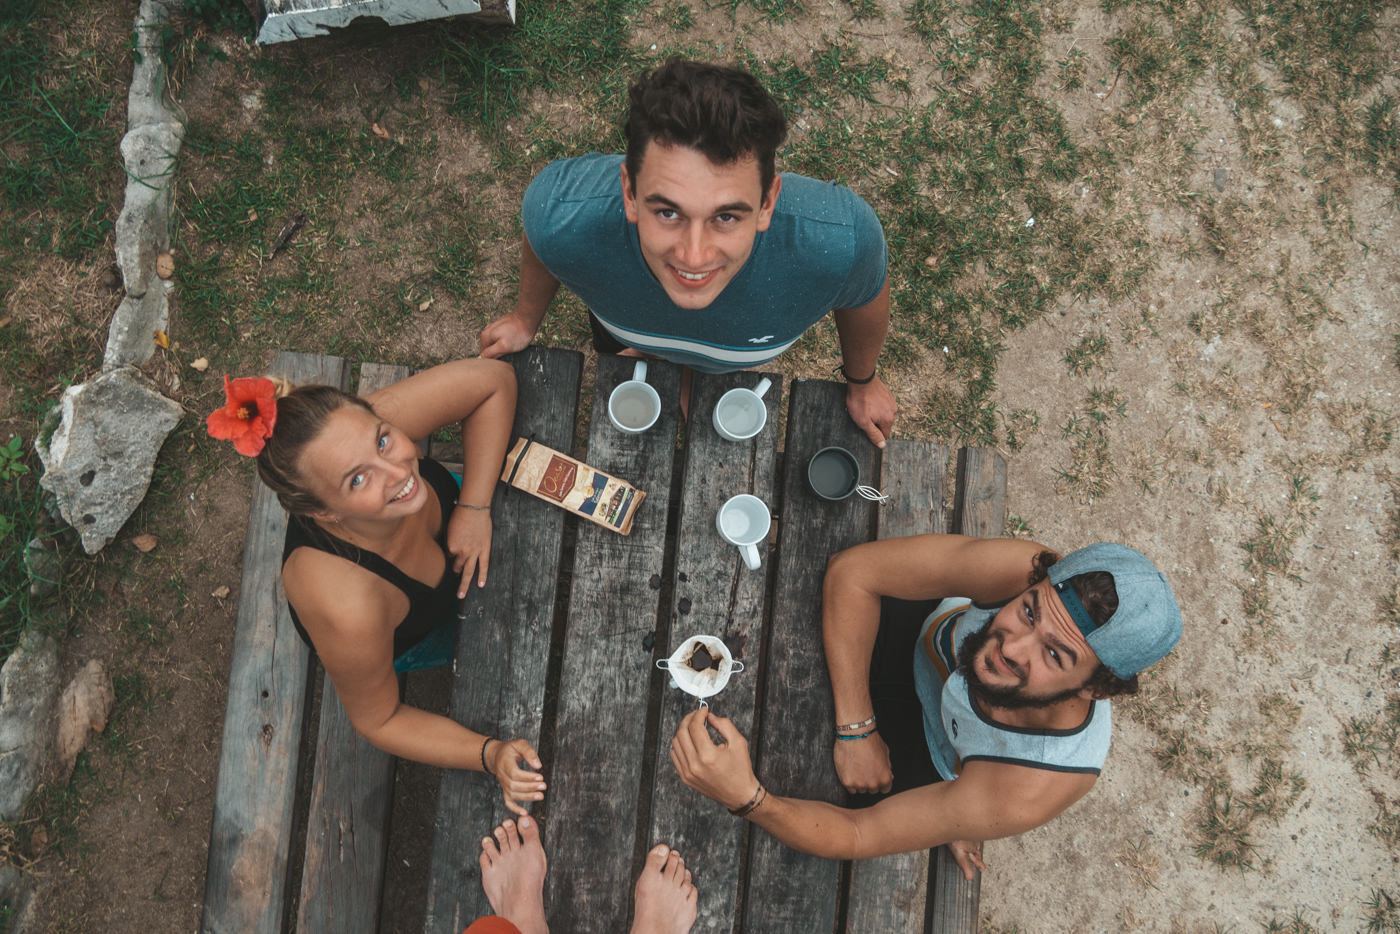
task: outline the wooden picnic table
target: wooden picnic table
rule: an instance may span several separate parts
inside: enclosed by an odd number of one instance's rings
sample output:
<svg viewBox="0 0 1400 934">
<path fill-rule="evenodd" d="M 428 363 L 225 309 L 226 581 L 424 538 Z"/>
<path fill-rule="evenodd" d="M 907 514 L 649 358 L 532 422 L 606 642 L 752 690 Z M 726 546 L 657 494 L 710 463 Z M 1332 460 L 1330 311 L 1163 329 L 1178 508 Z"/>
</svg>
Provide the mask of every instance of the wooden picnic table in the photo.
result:
<svg viewBox="0 0 1400 934">
<path fill-rule="evenodd" d="M 748 736 L 758 774 L 773 793 L 843 802 L 831 759 L 832 702 L 819 633 L 821 580 L 831 554 L 868 539 L 937 530 L 996 536 L 1001 530 L 1006 467 L 999 456 L 982 449 L 962 449 L 949 482 L 950 448 L 927 441 L 893 441 L 880 453 L 855 428 L 845 413 L 844 385 L 801 379 L 790 385 L 786 429 L 780 451 L 782 376 L 750 372 L 694 378 L 689 423 L 679 420 L 679 369 L 653 361 L 647 376 L 663 398 L 662 418 L 644 435 L 622 435 L 603 415 L 611 388 L 631 376 L 633 361 L 604 355 L 598 360 L 585 461 L 648 492 L 628 537 L 581 520 L 521 491 L 496 488 L 490 582 L 464 600 L 449 715 L 489 735 L 527 737 L 541 751 L 550 791 L 533 813 L 540 819 L 550 863 L 544 901 L 556 932 L 626 931 L 633 884 L 649 846 L 665 841 L 683 853 L 701 894 L 696 933 L 970 932 L 976 929 L 977 883 L 965 883 L 945 848 L 846 864 L 800 854 L 681 784 L 668 758 L 669 743 L 681 717 L 697 705 L 654 665 L 691 634 L 718 634 L 745 667 L 710 704 Z M 376 931 L 394 762 L 355 735 L 326 682 L 313 753 L 308 723 L 311 662 L 290 626 L 278 581 L 284 519 L 265 490 L 259 490 L 250 520 L 206 889 L 203 931 Z M 497 783 L 479 772 L 443 771 L 438 794 L 425 931 L 455 934 L 488 909 L 476 860 L 482 836 L 507 815 Z M 581 354 L 533 347 L 511 358 L 520 384 L 515 433 L 568 453 L 580 413 Z M 862 477 L 891 495 L 882 507 L 856 496 L 837 503 L 819 499 L 805 484 L 810 455 L 833 443 L 856 453 Z M 775 524 L 757 572 L 714 529 L 718 506 L 737 493 L 754 493 L 772 507 Z M 724 390 L 756 384 L 762 375 L 771 379 L 769 425 L 752 441 L 732 443 L 717 435 L 708 415 Z M 333 358 L 287 354 L 272 369 L 347 385 L 350 368 Z M 361 393 L 405 376 L 406 370 L 367 364 L 360 370 Z"/>
</svg>

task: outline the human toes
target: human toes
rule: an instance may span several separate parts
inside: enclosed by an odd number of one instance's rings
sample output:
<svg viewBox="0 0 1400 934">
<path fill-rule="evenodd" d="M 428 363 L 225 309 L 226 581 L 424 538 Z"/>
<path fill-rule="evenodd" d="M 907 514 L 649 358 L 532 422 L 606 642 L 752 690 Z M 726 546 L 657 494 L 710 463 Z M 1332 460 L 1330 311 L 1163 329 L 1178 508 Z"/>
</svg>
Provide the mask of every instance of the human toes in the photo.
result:
<svg viewBox="0 0 1400 934">
<path fill-rule="evenodd" d="M 671 851 L 668 845 L 660 844 L 651 849 L 648 853 L 645 862 L 644 876 L 647 871 L 655 873 L 663 872 L 667 864 Z"/>
<path fill-rule="evenodd" d="M 668 856 L 663 873 L 668 882 L 676 885 L 685 872 L 684 860 L 678 852 L 672 850 Z"/>
<path fill-rule="evenodd" d="M 494 831 L 495 838 L 499 841 L 501 851 L 504 855 L 517 848 L 519 844 L 519 838 L 515 828 L 515 822 L 507 818 Z"/>
</svg>

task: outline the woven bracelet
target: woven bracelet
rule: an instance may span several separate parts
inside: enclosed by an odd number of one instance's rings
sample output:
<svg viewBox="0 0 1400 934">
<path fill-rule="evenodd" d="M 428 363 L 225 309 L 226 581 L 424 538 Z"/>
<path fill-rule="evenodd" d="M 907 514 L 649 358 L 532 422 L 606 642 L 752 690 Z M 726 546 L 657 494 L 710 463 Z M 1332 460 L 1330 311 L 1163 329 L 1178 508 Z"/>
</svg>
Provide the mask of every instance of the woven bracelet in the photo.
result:
<svg viewBox="0 0 1400 934">
<path fill-rule="evenodd" d="M 836 739 L 843 741 L 850 741 L 863 739 L 873 735 L 877 730 L 871 730 L 864 733 L 853 735 L 836 734 Z"/>
<path fill-rule="evenodd" d="M 489 511 L 491 506 L 481 506 L 455 501 L 453 505 L 456 508 L 460 508 L 477 511 Z"/>
<path fill-rule="evenodd" d="M 745 817 L 759 807 L 766 798 L 767 794 L 766 790 L 760 783 L 757 788 L 752 798 L 744 805 L 738 808 L 729 809 L 729 813 L 737 817 Z"/>
<path fill-rule="evenodd" d="M 857 723 L 842 725 L 838 724 L 835 728 L 838 733 L 843 733 L 861 729 L 874 725 L 876 722 L 876 716 L 872 714 L 870 717 Z"/>
</svg>

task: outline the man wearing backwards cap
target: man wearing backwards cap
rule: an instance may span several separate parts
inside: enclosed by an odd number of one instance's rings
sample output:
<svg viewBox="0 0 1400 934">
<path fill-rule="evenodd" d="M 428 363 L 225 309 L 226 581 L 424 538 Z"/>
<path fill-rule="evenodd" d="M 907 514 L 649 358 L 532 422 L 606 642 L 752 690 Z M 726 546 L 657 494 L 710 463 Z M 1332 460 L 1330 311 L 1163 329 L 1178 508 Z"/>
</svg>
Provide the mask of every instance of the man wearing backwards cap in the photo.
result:
<svg viewBox="0 0 1400 934">
<path fill-rule="evenodd" d="M 980 841 L 1021 833 L 1046 823 L 1088 793 L 1109 750 L 1110 697 L 1137 692 L 1137 674 L 1165 656 L 1181 637 L 1181 614 L 1166 579 L 1145 556 L 1120 544 L 1094 544 L 1062 557 L 1032 542 L 947 535 L 926 535 L 867 543 L 838 554 L 829 562 L 823 593 L 823 637 L 834 698 L 834 757 L 837 776 L 851 793 L 893 793 L 869 807 L 856 809 L 769 794 L 754 775 L 745 739 L 729 720 L 701 709 L 684 718 L 671 745 L 671 758 L 686 784 L 753 821 L 795 849 L 832 859 L 857 859 L 947 844 L 968 879 L 982 866 Z M 715 745 L 706 731 L 706 720 L 726 741 Z"/>
</svg>

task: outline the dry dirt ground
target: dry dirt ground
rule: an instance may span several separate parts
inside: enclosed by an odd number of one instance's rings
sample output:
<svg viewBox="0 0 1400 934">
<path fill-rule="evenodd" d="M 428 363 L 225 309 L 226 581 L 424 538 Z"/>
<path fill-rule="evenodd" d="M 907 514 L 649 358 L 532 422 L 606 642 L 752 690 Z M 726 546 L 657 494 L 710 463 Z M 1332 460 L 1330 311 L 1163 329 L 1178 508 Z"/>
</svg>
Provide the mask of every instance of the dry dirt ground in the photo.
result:
<svg viewBox="0 0 1400 934">
<path fill-rule="evenodd" d="M 1394 177 L 1366 169 L 1359 155 L 1318 175 L 1316 121 L 1267 64 L 1255 63 L 1267 99 L 1264 119 L 1247 121 L 1212 73 L 1196 78 L 1167 109 L 1129 105 L 1130 77 L 1115 76 L 1106 42 L 1123 25 L 1107 4 L 1065 2 L 1042 42 L 1050 62 L 1081 50 L 1087 78 L 1071 89 L 1049 67 L 1036 88 L 1063 113 L 1070 134 L 1085 145 L 1136 146 L 1144 161 L 1118 166 L 1111 202 L 1080 179 L 1060 191 L 1083 211 L 1130 214 L 1146 237 L 1148 270 L 1126 295 L 1065 297 L 1023 329 L 1005 331 L 996 373 L 997 439 L 1008 461 L 1008 530 L 1065 550 L 1104 537 L 1135 545 L 1154 557 L 1174 584 L 1187 624 L 1175 655 L 1148 676 L 1141 697 L 1115 706 L 1114 750 L 1094 792 L 1045 829 L 989 845 L 982 897 L 985 930 L 996 932 L 1362 930 L 1400 930 L 1384 899 L 1400 899 L 1400 770 L 1393 748 L 1397 716 L 1383 707 L 1400 689 L 1400 612 L 1396 611 L 1400 492 L 1394 428 L 1400 413 L 1400 239 Z M 108 586 L 104 599 L 131 606 L 131 586 L 151 587 L 151 613 L 169 620 L 141 656 L 147 682 L 142 709 L 124 714 L 125 745 L 90 756 L 80 782 L 76 836 L 28 864 L 40 887 L 42 930 L 171 933 L 197 929 L 250 472 L 245 464 L 214 454 L 211 467 L 167 478 L 159 547 Z M 409 129 L 434 128 L 435 189 L 470 188 L 461 209 L 489 217 L 477 257 L 478 306 L 441 300 L 383 339 L 375 358 L 419 362 L 474 351 L 476 330 L 514 294 L 510 212 L 521 191 L 479 179 L 490 163 L 481 145 L 429 92 Z M 230 62 L 194 70 L 180 92 L 192 120 L 221 123 L 230 134 L 257 115 L 258 76 L 243 66 L 257 56 L 294 54 L 335 76 L 318 118 L 360 129 L 406 40 L 383 33 L 383 58 L 327 40 L 276 53 L 228 43 Z M 797 19 L 771 27 L 747 9 L 697 7 L 691 39 L 722 46 L 741 34 L 756 55 L 805 54 L 844 28 L 844 40 L 906 69 L 916 102 L 938 83 L 893 1 L 882 17 L 850 24 L 846 5 L 815 2 Z M 898 433 L 936 438 L 947 350 L 925 345 L 888 370 L 903 409 Z M 359 306 L 415 272 L 413 245 L 429 234 L 404 225 L 405 249 L 341 283 L 336 299 Z M 1374 93 L 1398 93 L 1400 14 L 1392 5 L 1377 20 L 1382 73 Z M 364 217 L 383 192 L 354 191 L 342 208 L 367 242 L 395 237 L 396 216 Z M 422 849 L 396 842 L 390 904 L 414 905 Z M 114 645 L 99 618 L 78 629 L 66 650 L 74 665 Z M 432 770 L 419 769 L 395 820 L 422 823 Z M 792 375 L 825 376 L 831 353 L 806 344 L 784 364 Z M 196 190 L 210 169 L 188 156 L 180 196 Z M 635 25 L 639 45 L 666 36 L 648 20 Z M 559 324 L 552 339 L 581 345 L 581 327 Z M 171 444 L 203 445 L 193 418 Z M 389 927 L 412 930 L 411 911 Z M 1274 155 L 1259 159 L 1261 133 Z M 533 105 L 567 111 L 568 100 Z M 1241 25 L 1238 42 L 1259 41 Z"/>
</svg>

